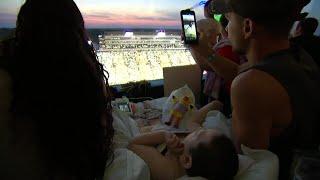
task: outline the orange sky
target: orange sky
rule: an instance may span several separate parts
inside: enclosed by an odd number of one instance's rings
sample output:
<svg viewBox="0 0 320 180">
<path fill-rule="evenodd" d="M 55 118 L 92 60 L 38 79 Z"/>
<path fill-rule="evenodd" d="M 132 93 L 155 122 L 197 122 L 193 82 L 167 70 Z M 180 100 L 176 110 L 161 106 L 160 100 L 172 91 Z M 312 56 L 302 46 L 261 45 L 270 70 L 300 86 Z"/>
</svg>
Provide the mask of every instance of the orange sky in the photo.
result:
<svg viewBox="0 0 320 180">
<path fill-rule="evenodd" d="M 189 8 L 201 1 L 199 0 L 74 0 L 77 4 L 84 17 L 87 28 L 106 27 L 117 28 L 121 27 L 125 28 L 136 27 L 150 27 L 159 28 L 172 27 L 181 28 L 179 11 L 183 9 Z M 16 17 L 20 7 L 24 0 L 0 0 L 0 27 L 15 27 Z M 202 8 L 196 10 L 198 18 L 202 18 Z"/>
</svg>

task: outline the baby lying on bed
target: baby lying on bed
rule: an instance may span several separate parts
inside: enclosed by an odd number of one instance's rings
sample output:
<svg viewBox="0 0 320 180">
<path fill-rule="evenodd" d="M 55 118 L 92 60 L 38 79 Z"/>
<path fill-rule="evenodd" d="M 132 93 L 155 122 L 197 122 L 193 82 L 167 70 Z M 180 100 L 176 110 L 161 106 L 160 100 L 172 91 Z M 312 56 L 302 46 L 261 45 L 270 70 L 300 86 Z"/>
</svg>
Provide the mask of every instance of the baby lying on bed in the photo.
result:
<svg viewBox="0 0 320 180">
<path fill-rule="evenodd" d="M 195 177 L 199 176 L 210 180 L 215 179 L 231 180 L 237 174 L 239 163 L 237 153 L 232 141 L 226 136 L 215 130 L 208 130 L 201 128 L 199 128 L 190 134 L 182 141 L 176 135 L 164 131 L 145 134 L 135 138 L 129 143 L 129 149 L 135 153 L 147 163 L 150 169 L 152 179 L 167 180 L 173 180 L 187 175 L 190 177 Z M 165 155 L 162 155 L 156 148 L 157 145 L 163 144 L 164 142 L 167 146 L 167 151 Z M 207 109 L 203 109 L 202 113 L 206 112 L 210 109 L 207 105 Z M 196 120 L 192 122 L 194 127 L 199 121 Z"/>
</svg>

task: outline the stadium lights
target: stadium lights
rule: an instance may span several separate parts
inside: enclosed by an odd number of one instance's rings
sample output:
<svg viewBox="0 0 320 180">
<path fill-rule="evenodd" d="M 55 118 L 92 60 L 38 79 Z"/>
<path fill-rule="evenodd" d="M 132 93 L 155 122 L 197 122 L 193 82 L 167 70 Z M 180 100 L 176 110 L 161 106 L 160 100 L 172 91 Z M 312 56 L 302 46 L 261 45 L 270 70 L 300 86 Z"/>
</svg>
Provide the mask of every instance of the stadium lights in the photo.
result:
<svg viewBox="0 0 320 180">
<path fill-rule="evenodd" d="M 158 32 L 156 36 L 156 38 L 166 37 L 166 33 L 164 32 Z"/>
<path fill-rule="evenodd" d="M 134 37 L 134 33 L 132 32 L 126 32 L 124 36 L 125 37 Z"/>
</svg>

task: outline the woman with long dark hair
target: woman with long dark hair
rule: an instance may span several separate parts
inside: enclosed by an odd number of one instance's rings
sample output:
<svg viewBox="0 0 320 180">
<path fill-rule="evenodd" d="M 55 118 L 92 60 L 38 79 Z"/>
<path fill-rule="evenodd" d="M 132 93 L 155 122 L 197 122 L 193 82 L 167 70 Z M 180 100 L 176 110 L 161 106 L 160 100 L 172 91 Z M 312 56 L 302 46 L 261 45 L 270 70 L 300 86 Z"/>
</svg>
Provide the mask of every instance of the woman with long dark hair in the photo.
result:
<svg viewBox="0 0 320 180">
<path fill-rule="evenodd" d="M 56 0 L 52 1 L 38 0 L 27 0 L 21 8 L 17 19 L 16 36 L 11 42 L 5 45 L 4 52 L 7 61 L 6 68 L 12 85 L 10 107 L 11 116 L 8 126 L 9 131 L 7 147 L 9 152 L 6 157 L 7 163 L 7 177 L 17 179 L 21 178 L 32 179 L 101 179 L 103 175 L 107 159 L 112 157 L 112 139 L 114 134 L 110 92 L 102 64 L 99 63 L 93 49 L 88 43 L 88 38 L 85 31 L 84 22 L 80 12 L 73 0 Z"/>
</svg>

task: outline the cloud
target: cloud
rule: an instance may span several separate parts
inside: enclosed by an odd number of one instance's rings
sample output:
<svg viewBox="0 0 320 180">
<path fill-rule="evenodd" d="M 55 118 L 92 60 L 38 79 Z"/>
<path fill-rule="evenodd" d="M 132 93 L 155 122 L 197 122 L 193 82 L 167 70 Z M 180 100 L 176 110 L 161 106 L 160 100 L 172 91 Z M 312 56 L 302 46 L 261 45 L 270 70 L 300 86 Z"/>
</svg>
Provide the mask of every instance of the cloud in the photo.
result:
<svg viewBox="0 0 320 180">
<path fill-rule="evenodd" d="M 151 13 L 139 14 L 133 13 L 135 12 L 130 12 L 122 13 L 122 11 L 111 11 L 107 12 L 103 11 L 88 11 L 83 13 L 83 15 L 87 28 L 96 27 L 128 27 L 126 28 L 135 27 L 133 28 L 139 27 L 143 28 L 144 27 L 150 28 L 151 27 L 175 27 L 180 28 L 180 21 L 179 12 L 171 11 L 167 12 L 159 11 L 155 11 Z M 4 13 L 0 13 L 0 27 L 15 27 L 16 18 L 16 14 Z"/>
<path fill-rule="evenodd" d="M 89 12 L 91 13 L 87 12 L 83 13 L 82 14 L 84 18 L 87 17 L 103 18 L 110 18 L 118 16 L 118 14 L 109 12 L 101 12 L 97 11 L 99 12 Z"/>
<path fill-rule="evenodd" d="M 134 19 L 141 20 L 153 20 L 168 21 L 174 21 L 179 20 L 177 18 L 167 17 L 137 17 Z"/>
<path fill-rule="evenodd" d="M 109 18 L 104 18 L 92 16 L 89 16 L 85 17 L 86 26 L 89 27 L 138 27 L 142 27 L 140 28 L 147 27 L 160 27 L 173 26 L 177 26 L 180 22 L 175 20 L 169 19 L 163 19 L 151 18 L 145 17 L 147 18 L 141 17 L 126 17 L 114 18 L 107 17 Z"/>
<path fill-rule="evenodd" d="M 81 11 L 88 27 L 94 27 L 125 26 L 143 27 L 144 26 L 148 27 L 152 26 L 161 26 L 165 27 L 170 26 L 175 26 L 180 27 L 180 19 L 179 10 L 185 8 L 190 7 L 199 1 L 193 0 L 165 0 L 161 1 L 149 0 L 124 0 L 120 1 L 102 0 L 75 0 Z M 0 0 L 0 27 L 8 26 L 13 27 L 15 26 L 16 16 L 20 6 L 24 0 Z M 203 11 L 200 7 L 197 11 Z"/>
<path fill-rule="evenodd" d="M 140 28 L 147 27 L 180 27 L 180 21 L 179 12 L 171 11 L 172 12 L 155 11 L 142 14 L 141 13 L 137 13 L 130 11 L 125 12 L 127 13 L 121 13 L 124 11 L 111 11 L 107 12 L 103 11 L 90 11 L 92 12 L 87 12 L 83 14 L 87 27 L 142 27 Z"/>
</svg>

